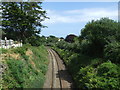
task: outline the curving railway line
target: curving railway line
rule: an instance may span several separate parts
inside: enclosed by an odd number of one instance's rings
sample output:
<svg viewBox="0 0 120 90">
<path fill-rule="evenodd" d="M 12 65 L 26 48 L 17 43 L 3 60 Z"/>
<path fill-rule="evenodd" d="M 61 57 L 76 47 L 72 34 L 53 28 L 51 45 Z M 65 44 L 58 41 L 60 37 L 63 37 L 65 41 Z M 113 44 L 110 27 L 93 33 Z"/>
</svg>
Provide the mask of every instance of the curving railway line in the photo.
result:
<svg viewBox="0 0 120 90">
<path fill-rule="evenodd" d="M 55 51 L 50 48 L 47 48 L 49 55 L 49 60 L 50 60 L 47 73 L 46 74 L 46 80 L 44 84 L 44 87 L 42 88 L 49 88 L 54 89 L 59 88 L 60 90 L 65 89 L 65 88 L 70 90 L 71 89 L 73 88 L 73 82 L 71 78 L 71 77 L 67 71 L 67 70 L 63 62 Z"/>
</svg>

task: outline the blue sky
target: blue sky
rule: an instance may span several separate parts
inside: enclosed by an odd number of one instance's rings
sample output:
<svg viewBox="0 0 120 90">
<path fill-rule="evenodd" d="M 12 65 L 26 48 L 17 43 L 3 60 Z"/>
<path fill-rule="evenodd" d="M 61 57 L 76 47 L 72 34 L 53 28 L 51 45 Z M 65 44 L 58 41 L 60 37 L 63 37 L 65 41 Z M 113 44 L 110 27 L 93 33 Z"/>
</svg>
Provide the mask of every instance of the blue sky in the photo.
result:
<svg viewBox="0 0 120 90">
<path fill-rule="evenodd" d="M 43 25 L 45 25 L 49 27 L 47 28 L 42 29 L 41 34 L 39 35 L 50 36 L 48 35 L 53 35 L 57 37 L 65 37 L 69 34 L 81 35 L 80 34 L 80 32 L 83 27 L 84 29 L 85 24 L 90 21 L 94 19 L 95 20 L 100 19 L 102 17 L 109 17 L 110 19 L 117 20 L 118 16 L 118 3 L 116 2 L 43 2 L 42 7 L 43 9 L 47 11 L 47 16 L 51 18 L 50 19 L 43 22 Z"/>
</svg>

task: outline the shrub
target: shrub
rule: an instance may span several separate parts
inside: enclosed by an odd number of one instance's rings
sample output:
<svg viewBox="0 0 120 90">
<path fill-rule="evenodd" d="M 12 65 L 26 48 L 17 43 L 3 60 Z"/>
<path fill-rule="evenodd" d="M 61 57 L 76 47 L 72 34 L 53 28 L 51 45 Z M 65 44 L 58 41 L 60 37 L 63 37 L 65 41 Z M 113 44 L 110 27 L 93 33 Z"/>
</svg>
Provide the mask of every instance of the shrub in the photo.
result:
<svg viewBox="0 0 120 90">
<path fill-rule="evenodd" d="M 26 44 L 21 47 L 15 48 L 11 50 L 15 53 L 18 53 L 22 55 L 25 55 L 25 53 L 30 46 L 29 44 Z"/>
<path fill-rule="evenodd" d="M 1 48 L 0 49 L 0 54 L 8 52 L 7 51 L 7 49 Z"/>
<path fill-rule="evenodd" d="M 107 78 L 110 77 L 114 77 L 115 78 L 119 76 L 119 67 L 115 64 L 114 64 L 109 61 L 107 62 L 106 62 L 102 64 L 98 67 L 98 74 L 96 75 L 101 76 L 103 76 Z"/>
<path fill-rule="evenodd" d="M 120 80 L 119 76 L 120 78 L 120 74 L 119 72 L 120 70 L 118 66 L 110 62 L 106 62 L 102 64 L 101 64 L 96 68 L 91 67 L 93 66 L 87 66 L 85 67 L 80 69 L 76 76 L 75 80 L 77 81 L 79 88 L 81 88 L 86 89 L 84 88 L 91 89 L 95 88 L 108 89 L 120 89 Z"/>
<path fill-rule="evenodd" d="M 92 66 L 86 66 L 88 67 L 81 68 L 79 72 L 77 74 L 75 80 L 77 81 L 78 87 L 83 89 L 88 88 L 90 89 L 92 87 L 89 87 L 90 84 L 91 86 L 92 81 L 90 80 L 94 78 L 96 74 L 94 68 L 90 67 Z M 92 85 L 93 86 L 94 86 L 94 82 Z"/>
<path fill-rule="evenodd" d="M 23 71 L 24 68 L 23 67 L 24 65 L 22 61 L 21 60 L 9 59 L 11 60 L 7 60 L 7 62 L 10 72 L 13 76 L 20 86 L 21 87 L 23 87 L 24 80 L 23 73 L 24 69 Z M 25 73 L 25 72 L 24 71 L 24 73 Z"/>
<path fill-rule="evenodd" d="M 114 63 L 119 63 L 120 65 L 120 43 L 118 42 L 112 42 L 114 43 L 110 43 L 107 45 L 106 46 L 104 50 L 105 58 L 113 62 Z"/>
<path fill-rule="evenodd" d="M 87 40 L 82 40 L 80 47 L 80 50 L 82 54 L 89 55 L 91 54 L 90 50 L 91 44 L 91 42 Z"/>
<path fill-rule="evenodd" d="M 120 76 L 120 72 L 119 74 L 120 70 L 118 66 L 119 65 L 114 64 L 109 61 L 107 62 L 106 62 L 102 64 L 99 66 L 98 66 L 97 70 L 97 74 L 98 80 L 97 85 L 99 85 L 99 87 L 113 89 L 120 89 L 120 77 L 119 79 Z"/>
<path fill-rule="evenodd" d="M 29 56 L 25 55 L 23 55 L 21 56 L 25 59 L 24 60 L 28 61 L 29 60 Z"/>
</svg>

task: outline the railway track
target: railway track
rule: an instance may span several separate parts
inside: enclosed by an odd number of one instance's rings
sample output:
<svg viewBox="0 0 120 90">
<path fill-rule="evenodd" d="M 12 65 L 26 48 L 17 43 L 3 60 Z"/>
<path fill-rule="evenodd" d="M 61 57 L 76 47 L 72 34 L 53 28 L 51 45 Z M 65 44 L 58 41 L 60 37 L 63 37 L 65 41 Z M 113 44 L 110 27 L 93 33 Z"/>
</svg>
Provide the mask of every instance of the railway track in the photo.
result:
<svg viewBox="0 0 120 90">
<path fill-rule="evenodd" d="M 52 68 L 52 72 L 51 83 L 51 88 L 50 86 L 51 89 L 58 88 L 62 89 L 61 79 L 60 74 L 58 71 L 59 71 L 59 67 L 58 63 L 56 59 L 56 57 L 54 53 L 51 49 L 48 49 L 48 51 L 51 57 L 52 61 L 51 60 L 52 64 L 51 63 L 52 67 L 50 68 Z M 58 74 L 56 78 L 56 76 L 57 72 Z"/>
<path fill-rule="evenodd" d="M 50 58 L 49 70 L 48 71 L 45 84 L 43 88 L 49 88 L 53 89 L 58 88 L 61 90 L 64 88 L 69 88 L 69 90 L 72 88 L 72 80 L 66 69 L 64 64 L 55 51 L 50 48 L 47 48 Z"/>
</svg>

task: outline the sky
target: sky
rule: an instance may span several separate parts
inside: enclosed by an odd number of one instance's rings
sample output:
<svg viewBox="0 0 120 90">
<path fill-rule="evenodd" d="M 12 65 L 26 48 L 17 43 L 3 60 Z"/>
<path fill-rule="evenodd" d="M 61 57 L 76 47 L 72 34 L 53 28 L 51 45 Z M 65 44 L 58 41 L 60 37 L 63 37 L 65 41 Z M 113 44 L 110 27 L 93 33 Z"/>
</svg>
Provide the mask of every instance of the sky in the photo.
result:
<svg viewBox="0 0 120 90">
<path fill-rule="evenodd" d="M 118 19 L 118 3 L 116 2 L 43 2 L 42 6 L 43 10 L 46 10 L 47 12 L 47 16 L 51 19 L 46 19 L 42 24 L 47 26 L 49 28 L 43 28 L 40 35 L 48 36 L 53 35 L 57 37 L 65 37 L 70 34 L 80 35 L 81 29 L 83 29 L 86 24 L 90 21 L 99 19 L 103 17 L 107 17 L 109 18 L 117 21 Z"/>
</svg>

